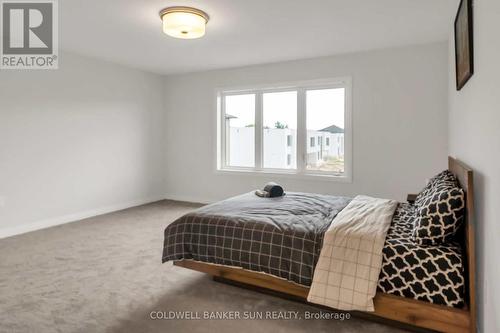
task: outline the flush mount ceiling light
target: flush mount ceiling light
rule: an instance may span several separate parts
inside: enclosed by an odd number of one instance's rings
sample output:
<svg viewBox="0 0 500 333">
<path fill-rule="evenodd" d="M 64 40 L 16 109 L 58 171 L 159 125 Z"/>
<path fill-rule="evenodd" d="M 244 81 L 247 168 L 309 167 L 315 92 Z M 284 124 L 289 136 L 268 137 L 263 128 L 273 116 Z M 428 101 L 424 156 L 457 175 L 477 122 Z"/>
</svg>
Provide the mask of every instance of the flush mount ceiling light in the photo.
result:
<svg viewBox="0 0 500 333">
<path fill-rule="evenodd" d="M 176 38 L 191 39 L 199 38 L 205 35 L 205 27 L 210 17 L 204 12 L 195 8 L 179 6 L 165 8 L 160 11 L 160 16 L 163 22 L 163 31 L 168 35 Z"/>
</svg>

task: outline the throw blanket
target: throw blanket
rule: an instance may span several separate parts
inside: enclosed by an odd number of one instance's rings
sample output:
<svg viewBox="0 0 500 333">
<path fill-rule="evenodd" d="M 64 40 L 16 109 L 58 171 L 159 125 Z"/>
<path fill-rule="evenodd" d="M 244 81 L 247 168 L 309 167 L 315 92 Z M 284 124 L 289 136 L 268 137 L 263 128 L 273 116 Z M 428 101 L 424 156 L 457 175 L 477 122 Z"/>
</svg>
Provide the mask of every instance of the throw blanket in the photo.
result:
<svg viewBox="0 0 500 333">
<path fill-rule="evenodd" d="M 382 265 L 382 252 L 387 232 L 397 205 L 397 201 L 361 196 L 357 196 L 338 214 L 329 227 L 324 236 L 322 248 L 318 262 L 314 272 L 313 281 L 308 296 L 308 301 L 341 310 L 351 310 L 374 311 L 373 298 L 376 293 L 378 279 Z"/>
</svg>

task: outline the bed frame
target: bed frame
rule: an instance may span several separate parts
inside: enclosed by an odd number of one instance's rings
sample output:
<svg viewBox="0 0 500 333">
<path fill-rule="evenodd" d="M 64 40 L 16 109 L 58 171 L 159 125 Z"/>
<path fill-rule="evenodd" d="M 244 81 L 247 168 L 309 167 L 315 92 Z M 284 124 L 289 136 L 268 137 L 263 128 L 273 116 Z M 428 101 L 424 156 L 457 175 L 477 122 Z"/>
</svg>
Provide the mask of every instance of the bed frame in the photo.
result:
<svg viewBox="0 0 500 333">
<path fill-rule="evenodd" d="M 460 309 L 430 303 L 379 292 L 375 296 L 374 301 L 375 311 L 368 313 L 359 313 L 365 317 L 376 316 L 387 320 L 401 323 L 415 327 L 444 332 L 476 332 L 475 272 L 474 215 L 473 184 L 473 174 L 471 169 L 455 158 L 448 157 L 448 168 L 457 178 L 466 194 L 466 203 L 465 222 L 460 235 L 465 256 L 464 264 L 465 268 L 465 294 L 466 304 L 464 308 Z M 271 291 L 283 296 L 306 302 L 309 288 L 265 273 L 256 272 L 238 268 L 206 263 L 192 260 L 174 260 L 174 265 L 194 270 L 212 275 L 215 280 L 232 283 L 244 287 L 265 291 Z M 408 200 L 414 200 L 415 195 L 409 195 Z"/>
</svg>

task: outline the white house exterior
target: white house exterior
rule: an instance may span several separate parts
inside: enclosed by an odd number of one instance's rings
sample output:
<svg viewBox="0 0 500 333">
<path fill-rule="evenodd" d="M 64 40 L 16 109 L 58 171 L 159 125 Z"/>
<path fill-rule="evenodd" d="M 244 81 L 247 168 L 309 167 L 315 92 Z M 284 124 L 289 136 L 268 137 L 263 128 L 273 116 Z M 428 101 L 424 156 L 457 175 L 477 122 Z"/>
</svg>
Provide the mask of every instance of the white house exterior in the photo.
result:
<svg viewBox="0 0 500 333">
<path fill-rule="evenodd" d="M 335 158 L 344 159 L 344 133 L 332 133 L 321 130 L 322 131 L 315 131 L 309 130 L 307 133 L 307 164 L 311 166 L 319 166 L 328 158 Z"/>
<path fill-rule="evenodd" d="M 292 168 L 296 168 L 296 134 L 297 136 L 296 130 L 289 129 L 267 128 L 263 128 L 263 164 L 264 168 L 279 168 L 283 169 Z"/>
<path fill-rule="evenodd" d="M 292 169 L 297 168 L 297 131 L 293 129 L 263 128 L 263 168 Z M 317 131 L 311 130 L 307 131 L 307 151 L 306 161 L 308 166 L 313 168 L 321 166 L 329 158 L 344 159 L 344 134 L 342 129 L 335 127 L 334 131 L 338 132 L 342 131 L 342 133 L 333 133 L 327 130 L 332 127 Z M 229 130 L 230 135 L 227 139 L 227 150 L 228 156 L 227 160 L 230 166 L 254 167 L 254 127 L 230 127 Z"/>
<path fill-rule="evenodd" d="M 255 136 L 253 127 L 229 127 L 230 135 L 227 140 L 228 147 L 227 151 L 229 154 L 227 161 L 228 161 L 230 166 L 254 167 L 254 157 L 255 153 L 254 138 Z"/>
</svg>

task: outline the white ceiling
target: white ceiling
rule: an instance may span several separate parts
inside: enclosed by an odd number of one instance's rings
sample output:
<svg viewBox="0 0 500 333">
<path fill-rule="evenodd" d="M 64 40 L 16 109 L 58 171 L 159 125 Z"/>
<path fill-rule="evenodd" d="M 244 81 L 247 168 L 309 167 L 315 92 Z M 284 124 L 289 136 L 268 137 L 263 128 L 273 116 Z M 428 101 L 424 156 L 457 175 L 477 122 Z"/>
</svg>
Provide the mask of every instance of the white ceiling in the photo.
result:
<svg viewBox="0 0 500 333">
<path fill-rule="evenodd" d="M 60 45 L 63 50 L 108 60 L 148 71 L 165 74 L 199 71 L 322 56 L 390 47 L 447 40 L 457 5 L 458 0 L 179 0 L 59 0 L 60 22 Z M 158 13 L 161 9 L 173 5 L 183 5 L 196 7 L 205 11 L 210 15 L 206 37 L 194 40 L 178 40 L 163 34 Z"/>
</svg>

